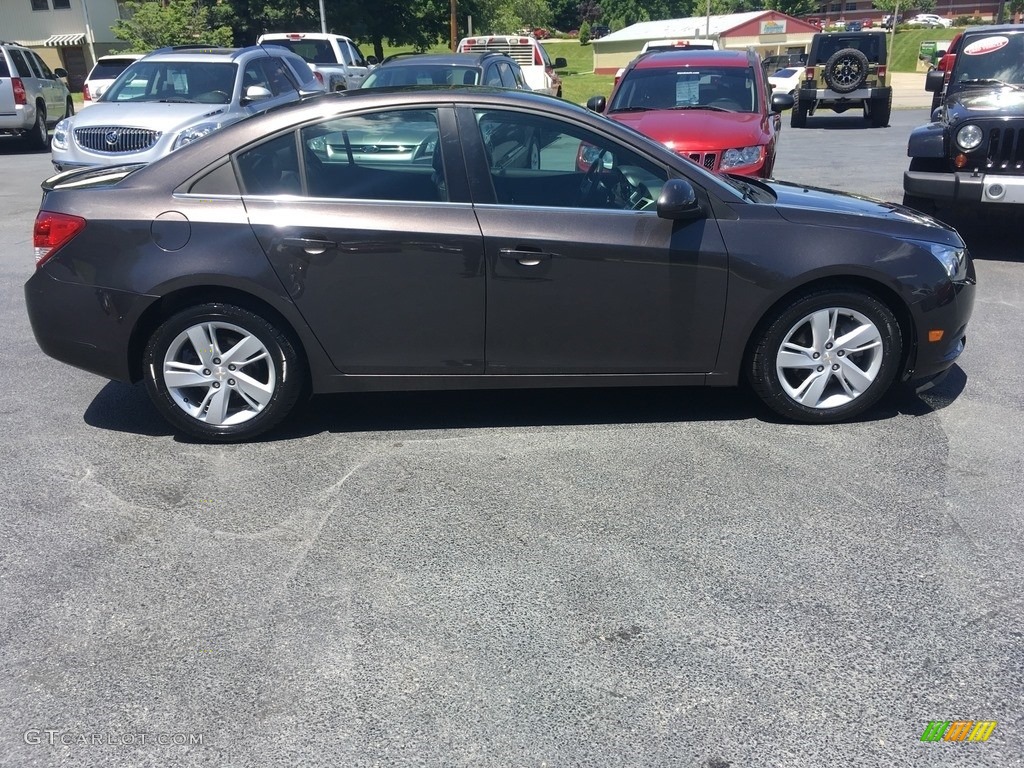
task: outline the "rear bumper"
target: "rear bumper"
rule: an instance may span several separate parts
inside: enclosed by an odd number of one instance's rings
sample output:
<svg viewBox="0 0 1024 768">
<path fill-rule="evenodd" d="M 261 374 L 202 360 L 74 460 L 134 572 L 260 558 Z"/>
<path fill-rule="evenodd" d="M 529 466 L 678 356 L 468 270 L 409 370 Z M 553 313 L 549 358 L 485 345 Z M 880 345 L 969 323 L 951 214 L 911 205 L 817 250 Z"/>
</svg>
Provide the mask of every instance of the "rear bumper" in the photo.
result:
<svg viewBox="0 0 1024 768">
<path fill-rule="evenodd" d="M 809 89 L 805 88 L 797 89 L 796 94 L 801 101 L 810 102 L 818 102 L 819 105 L 848 103 L 852 104 L 866 100 L 887 99 L 891 97 L 892 89 L 888 87 L 876 87 L 874 88 L 863 88 L 847 93 L 839 93 L 827 88 L 821 89 Z"/>
</svg>

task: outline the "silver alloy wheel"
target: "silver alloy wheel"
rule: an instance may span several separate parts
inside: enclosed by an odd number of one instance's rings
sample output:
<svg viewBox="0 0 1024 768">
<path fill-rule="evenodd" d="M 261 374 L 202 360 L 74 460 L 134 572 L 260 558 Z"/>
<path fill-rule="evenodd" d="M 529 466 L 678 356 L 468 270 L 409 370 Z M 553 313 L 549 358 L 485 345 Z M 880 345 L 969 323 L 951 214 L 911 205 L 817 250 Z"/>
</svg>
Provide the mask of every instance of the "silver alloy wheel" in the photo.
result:
<svg viewBox="0 0 1024 768">
<path fill-rule="evenodd" d="M 237 425 L 248 421 L 260 413 L 272 399 L 277 383 L 276 369 L 267 346 L 250 332 L 234 324 L 223 322 L 204 322 L 188 328 L 176 336 L 169 346 L 163 361 L 163 381 L 172 399 L 183 411 L 196 420 L 219 426 Z"/>
<path fill-rule="evenodd" d="M 799 320 L 786 334 L 776 356 L 776 371 L 783 390 L 794 401 L 806 407 L 818 409 L 836 408 L 851 402 L 868 390 L 875 381 L 881 367 L 885 350 L 881 333 L 874 323 L 864 314 L 848 308 L 831 307 L 815 311 Z"/>
</svg>

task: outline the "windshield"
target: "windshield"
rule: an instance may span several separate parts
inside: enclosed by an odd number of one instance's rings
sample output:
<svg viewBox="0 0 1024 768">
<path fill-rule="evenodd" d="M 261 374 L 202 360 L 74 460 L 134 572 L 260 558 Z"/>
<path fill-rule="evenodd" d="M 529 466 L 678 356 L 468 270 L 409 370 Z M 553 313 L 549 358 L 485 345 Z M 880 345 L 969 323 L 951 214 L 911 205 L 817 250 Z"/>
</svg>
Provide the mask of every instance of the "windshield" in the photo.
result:
<svg viewBox="0 0 1024 768">
<path fill-rule="evenodd" d="M 623 78 L 610 106 L 609 112 L 655 109 L 677 109 L 696 108 L 721 109 L 738 112 L 755 112 L 760 110 L 757 82 L 753 69 L 749 67 L 694 66 L 633 69 Z"/>
<path fill-rule="evenodd" d="M 951 77 L 952 82 L 969 86 L 974 84 L 987 85 L 993 84 L 1024 85 L 1024 34 L 1005 34 L 965 37 L 961 45 L 961 50 L 957 57 Z"/>
<path fill-rule="evenodd" d="M 363 81 L 361 88 L 371 88 L 393 86 L 422 85 L 480 85 L 480 70 L 474 67 L 443 65 L 436 66 L 419 64 L 406 66 L 383 66 L 376 69 Z"/>
<path fill-rule="evenodd" d="M 103 100 L 109 102 L 127 102 L 230 103 L 235 81 L 237 65 L 231 63 L 148 61 L 143 60 L 131 65 L 103 95 Z"/>
</svg>

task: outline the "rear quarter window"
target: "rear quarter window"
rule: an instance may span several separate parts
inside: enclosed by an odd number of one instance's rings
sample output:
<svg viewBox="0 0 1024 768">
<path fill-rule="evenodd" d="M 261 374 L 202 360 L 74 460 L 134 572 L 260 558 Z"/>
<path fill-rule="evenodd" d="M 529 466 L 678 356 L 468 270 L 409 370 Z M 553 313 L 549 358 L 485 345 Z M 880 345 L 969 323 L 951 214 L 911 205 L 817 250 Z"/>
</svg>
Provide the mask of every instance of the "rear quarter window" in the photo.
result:
<svg viewBox="0 0 1024 768">
<path fill-rule="evenodd" d="M 5 78 L 10 77 L 10 71 L 7 62 L 6 57 L 0 51 L 0 78 Z"/>
</svg>

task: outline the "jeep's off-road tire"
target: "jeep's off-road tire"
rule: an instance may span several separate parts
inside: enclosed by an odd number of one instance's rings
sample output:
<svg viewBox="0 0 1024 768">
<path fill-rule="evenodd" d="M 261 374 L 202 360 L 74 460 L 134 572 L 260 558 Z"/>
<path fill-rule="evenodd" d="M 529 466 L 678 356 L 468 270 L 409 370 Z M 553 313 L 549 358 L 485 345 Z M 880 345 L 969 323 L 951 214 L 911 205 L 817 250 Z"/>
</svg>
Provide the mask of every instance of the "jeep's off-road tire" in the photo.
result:
<svg viewBox="0 0 1024 768">
<path fill-rule="evenodd" d="M 248 440 L 274 427 L 291 412 L 305 388 L 307 376 L 298 345 L 287 331 L 254 312 L 231 304 L 207 303 L 184 309 L 163 322 L 149 339 L 143 354 L 144 379 L 149 396 L 163 417 L 181 431 L 205 441 L 228 442 Z"/>
<path fill-rule="evenodd" d="M 798 92 L 791 112 L 791 128 L 806 128 L 808 113 L 808 103 L 800 98 Z"/>
<path fill-rule="evenodd" d="M 27 133 L 25 138 L 29 148 L 35 150 L 43 150 L 48 147 L 49 139 L 48 128 L 46 122 L 46 113 L 45 108 L 41 102 L 36 109 L 36 119 L 34 125 Z"/>
<path fill-rule="evenodd" d="M 871 99 L 871 127 L 878 128 L 888 127 L 890 121 L 892 101 L 892 93 L 890 89 L 886 96 Z"/>
<path fill-rule="evenodd" d="M 890 388 L 897 376 L 903 349 L 902 332 L 892 310 L 875 296 L 857 289 L 826 288 L 810 291 L 796 297 L 767 318 L 758 332 L 748 368 L 749 379 L 756 394 L 776 413 L 794 420 L 817 423 L 833 422 L 858 416 L 878 401 Z"/>
<path fill-rule="evenodd" d="M 848 93 L 856 90 L 864 85 L 868 75 L 869 63 L 866 55 L 859 50 L 852 48 L 842 49 L 831 56 L 826 62 L 823 73 L 826 84 L 834 91 L 838 93 Z"/>
</svg>

